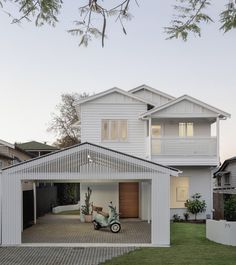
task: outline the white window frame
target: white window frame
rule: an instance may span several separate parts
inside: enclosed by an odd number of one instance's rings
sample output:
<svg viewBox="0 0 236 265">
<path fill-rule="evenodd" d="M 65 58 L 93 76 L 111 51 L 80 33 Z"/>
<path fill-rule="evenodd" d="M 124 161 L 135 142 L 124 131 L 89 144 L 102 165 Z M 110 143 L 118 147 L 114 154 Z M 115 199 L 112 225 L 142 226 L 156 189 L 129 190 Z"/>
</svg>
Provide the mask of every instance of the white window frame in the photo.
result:
<svg viewBox="0 0 236 265">
<path fill-rule="evenodd" d="M 193 137 L 194 135 L 194 123 L 192 122 L 179 122 L 178 125 L 179 133 L 179 137 Z M 192 126 L 192 135 L 188 135 L 188 125 L 191 124 Z M 183 132 L 183 135 L 180 135 L 180 126 L 183 125 L 183 130 L 184 128 Z"/>
<path fill-rule="evenodd" d="M 102 119 L 101 122 L 101 142 L 127 142 L 128 140 L 128 120 L 126 119 Z M 111 139 L 112 125 L 113 121 L 118 122 L 117 130 L 116 135 L 117 133 L 117 138 L 115 139 Z M 106 121 L 108 122 L 108 139 L 104 139 L 103 136 L 103 122 Z M 126 123 L 126 139 L 122 139 L 121 136 L 121 122 L 122 122 L 125 121 Z"/>
</svg>

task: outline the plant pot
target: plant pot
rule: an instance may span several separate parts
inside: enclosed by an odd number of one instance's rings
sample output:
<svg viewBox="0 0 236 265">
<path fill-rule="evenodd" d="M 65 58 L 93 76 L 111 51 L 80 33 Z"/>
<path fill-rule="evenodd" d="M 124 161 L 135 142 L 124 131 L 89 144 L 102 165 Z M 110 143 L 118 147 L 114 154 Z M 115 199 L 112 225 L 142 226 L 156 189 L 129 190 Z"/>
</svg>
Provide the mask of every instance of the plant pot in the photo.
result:
<svg viewBox="0 0 236 265">
<path fill-rule="evenodd" d="M 84 215 L 85 222 L 88 223 L 92 222 L 92 215 Z"/>
</svg>

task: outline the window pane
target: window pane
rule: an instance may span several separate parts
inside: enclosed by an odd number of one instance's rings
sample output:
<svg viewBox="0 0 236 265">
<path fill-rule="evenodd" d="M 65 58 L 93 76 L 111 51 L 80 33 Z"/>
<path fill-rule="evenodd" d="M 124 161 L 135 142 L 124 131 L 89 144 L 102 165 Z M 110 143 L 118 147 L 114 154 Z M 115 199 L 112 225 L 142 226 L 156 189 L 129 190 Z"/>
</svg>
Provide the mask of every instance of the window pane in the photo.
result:
<svg viewBox="0 0 236 265">
<path fill-rule="evenodd" d="M 157 139 L 152 139 L 152 153 L 155 155 L 157 155 L 161 153 L 161 140 Z"/>
<path fill-rule="evenodd" d="M 152 136 L 157 137 L 161 137 L 161 125 L 152 125 Z"/>
<path fill-rule="evenodd" d="M 179 123 L 179 136 L 181 137 L 185 137 L 186 135 L 185 126 L 186 128 L 186 123 Z"/>
<path fill-rule="evenodd" d="M 118 120 L 113 120 L 109 121 L 111 122 L 111 132 L 110 136 L 111 135 L 110 139 L 113 140 L 117 140 L 118 138 Z"/>
<path fill-rule="evenodd" d="M 101 134 L 102 140 L 109 140 L 109 121 L 107 120 L 102 120 L 102 130 Z"/>
<path fill-rule="evenodd" d="M 189 137 L 193 136 L 193 123 L 187 123 L 187 136 L 189 136 Z"/>
<path fill-rule="evenodd" d="M 119 137 L 121 140 L 127 140 L 127 120 L 120 120 L 120 124 Z"/>
</svg>

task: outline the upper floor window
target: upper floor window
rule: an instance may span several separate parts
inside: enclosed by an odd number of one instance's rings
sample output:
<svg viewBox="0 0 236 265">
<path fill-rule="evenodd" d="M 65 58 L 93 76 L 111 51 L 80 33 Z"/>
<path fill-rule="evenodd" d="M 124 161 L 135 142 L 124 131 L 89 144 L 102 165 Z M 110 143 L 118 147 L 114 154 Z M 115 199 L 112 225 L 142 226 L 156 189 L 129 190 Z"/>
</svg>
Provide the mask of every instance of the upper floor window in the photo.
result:
<svg viewBox="0 0 236 265">
<path fill-rule="evenodd" d="M 152 125 L 152 136 L 154 137 L 158 137 L 156 138 L 161 137 L 161 125 Z"/>
<path fill-rule="evenodd" d="M 225 174 L 224 177 L 224 184 L 226 185 L 230 185 L 230 174 Z"/>
<path fill-rule="evenodd" d="M 193 135 L 193 123 L 187 122 L 189 123 L 182 122 L 180 123 L 179 124 L 179 136 L 182 137 L 192 137 Z"/>
<path fill-rule="evenodd" d="M 101 137 L 102 141 L 110 140 L 113 141 L 126 141 L 128 136 L 127 125 L 127 120 L 111 120 L 105 119 L 107 120 L 102 120 L 101 133 Z"/>
<path fill-rule="evenodd" d="M 221 176 L 217 176 L 217 186 L 219 186 L 220 188 L 221 184 Z"/>
</svg>

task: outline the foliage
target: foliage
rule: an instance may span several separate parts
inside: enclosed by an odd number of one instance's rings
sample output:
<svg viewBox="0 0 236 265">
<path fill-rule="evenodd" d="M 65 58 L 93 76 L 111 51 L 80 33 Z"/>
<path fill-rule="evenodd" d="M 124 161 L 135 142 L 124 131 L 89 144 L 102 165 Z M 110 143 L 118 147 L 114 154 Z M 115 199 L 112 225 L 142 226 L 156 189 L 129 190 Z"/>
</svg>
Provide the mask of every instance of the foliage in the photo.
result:
<svg viewBox="0 0 236 265">
<path fill-rule="evenodd" d="M 236 221 L 236 196 L 230 195 L 228 199 L 225 200 L 224 205 L 224 211 L 225 219 L 228 221 Z"/>
<path fill-rule="evenodd" d="M 173 217 L 173 221 L 176 222 L 180 221 L 180 216 L 178 214 L 174 214 Z"/>
<path fill-rule="evenodd" d="M 80 41 L 79 45 L 87 46 L 89 42 L 94 38 L 100 38 L 103 48 L 106 35 L 108 22 L 111 18 L 120 23 L 123 33 L 127 34 L 124 22 L 132 19 L 131 9 L 134 10 L 134 6 L 131 4 L 139 5 L 137 0 L 118 0 L 114 1 L 90 0 L 85 0 L 86 4 L 84 5 L 79 5 L 79 14 L 80 18 L 74 21 L 75 27 L 67 31 L 71 34 L 80 36 Z M 201 37 L 201 28 L 203 23 L 213 22 L 213 19 L 208 15 L 212 0 L 172 0 L 175 1 L 174 9 L 175 13 L 168 27 L 165 27 L 165 31 L 168 35 L 167 39 L 180 38 L 186 41 L 188 38 L 190 33 Z M 24 20 L 29 21 L 34 21 L 37 27 L 46 24 L 55 26 L 59 19 L 58 19 L 60 12 L 63 7 L 63 0 L 0 0 L 0 8 L 12 18 L 12 23 L 20 23 Z M 227 32 L 235 28 L 236 28 L 236 13 L 235 0 L 225 0 L 230 2 L 225 5 L 225 10 L 222 11 L 220 15 L 220 23 L 223 25 L 219 28 L 225 32 Z M 8 11 L 7 8 L 12 8 L 12 5 L 6 5 L 13 2 L 17 7 L 18 13 L 16 17 L 12 15 L 13 11 Z M 151 3 L 149 8 L 152 8 Z"/>
<path fill-rule="evenodd" d="M 184 215 L 185 221 L 188 221 L 189 217 L 189 214 L 190 213 L 186 212 L 182 215 Z"/>
<path fill-rule="evenodd" d="M 171 247 L 167 248 L 140 248 L 121 256 L 112 259 L 102 264 L 107 265 L 128 265 L 132 264 L 139 265 L 207 265 L 231 265 L 235 264 L 236 256 L 236 247 L 228 246 L 212 242 L 206 239 L 205 228 L 207 227 L 203 224 L 179 223 L 171 223 Z"/>
<path fill-rule="evenodd" d="M 85 194 L 85 205 L 83 205 L 81 206 L 81 210 L 82 214 L 86 215 L 90 215 L 91 214 L 90 207 L 91 209 L 90 199 L 92 192 L 91 188 L 89 187 L 88 186 L 87 191 Z"/>
<path fill-rule="evenodd" d="M 195 218 L 196 221 L 197 219 L 197 214 L 200 213 L 205 212 L 206 208 L 206 204 L 205 200 L 200 200 L 201 196 L 202 197 L 199 193 L 196 193 L 192 196 L 190 197 L 193 199 L 188 199 L 185 204 L 185 205 L 187 208 L 188 212 L 194 214 Z"/>
<path fill-rule="evenodd" d="M 70 93 L 62 94 L 61 99 L 61 103 L 59 103 L 56 107 L 57 113 L 53 113 L 52 116 L 52 120 L 48 129 L 48 131 L 52 131 L 56 134 L 58 138 L 56 142 L 53 144 L 60 148 L 64 148 L 72 145 L 80 143 L 80 127 L 78 126 L 72 126 L 77 122 L 79 122 L 79 113 L 77 113 L 74 103 L 77 100 L 88 96 L 88 94 L 84 92 L 80 94 L 76 93 Z"/>
<path fill-rule="evenodd" d="M 166 32 L 169 36 L 168 39 L 177 38 L 181 38 L 185 41 L 187 40 L 189 32 L 190 33 L 192 33 L 196 35 L 201 36 L 201 31 L 200 24 L 203 22 L 207 23 L 209 22 L 213 22 L 213 20 L 205 13 L 202 11 L 205 9 L 210 5 L 210 1 L 204 0 L 178 0 L 176 1 L 181 3 L 179 5 L 175 5 L 174 8 L 177 12 L 177 16 L 176 14 L 171 22 L 171 26 L 165 28 Z"/>
<path fill-rule="evenodd" d="M 78 201 L 78 197 L 79 197 L 77 193 L 79 184 L 75 183 L 59 183 L 58 185 L 57 183 L 58 197 L 58 203 L 61 205 L 65 205 L 76 204 Z"/>
</svg>

